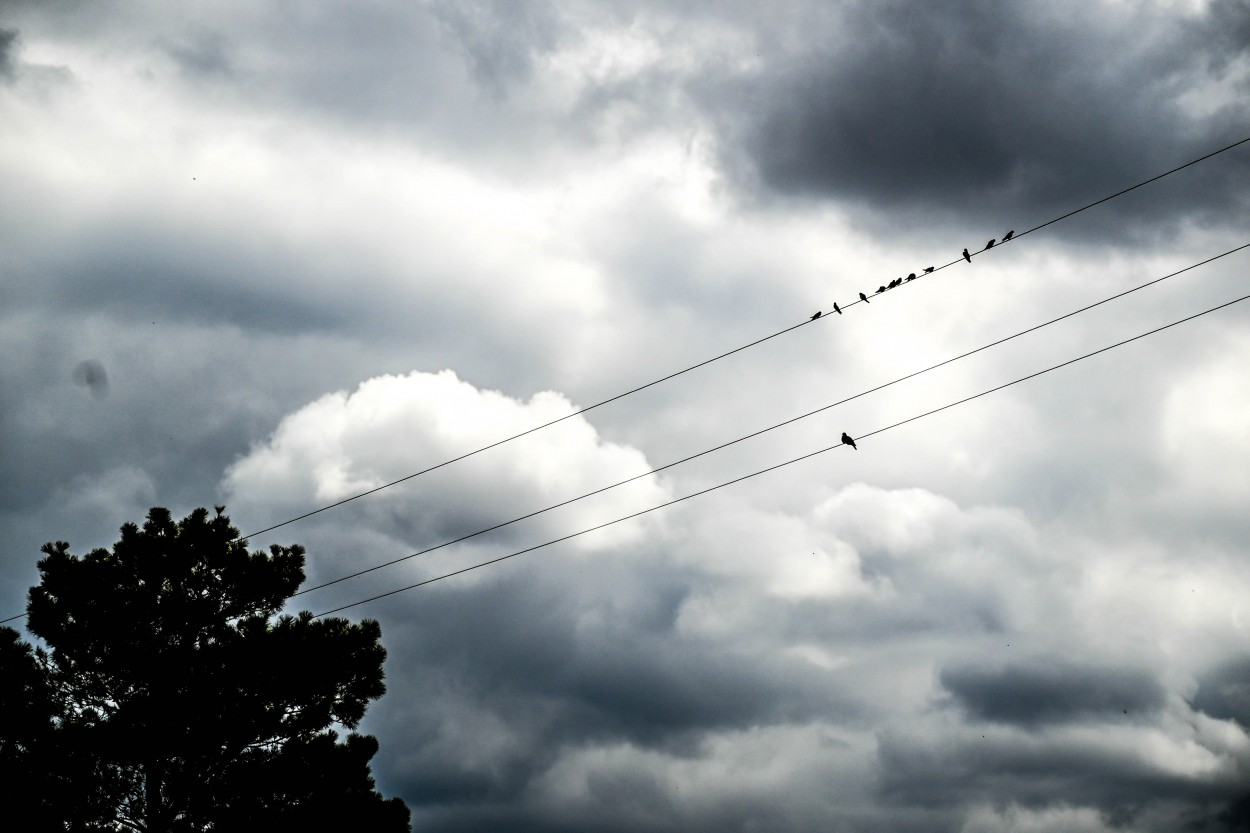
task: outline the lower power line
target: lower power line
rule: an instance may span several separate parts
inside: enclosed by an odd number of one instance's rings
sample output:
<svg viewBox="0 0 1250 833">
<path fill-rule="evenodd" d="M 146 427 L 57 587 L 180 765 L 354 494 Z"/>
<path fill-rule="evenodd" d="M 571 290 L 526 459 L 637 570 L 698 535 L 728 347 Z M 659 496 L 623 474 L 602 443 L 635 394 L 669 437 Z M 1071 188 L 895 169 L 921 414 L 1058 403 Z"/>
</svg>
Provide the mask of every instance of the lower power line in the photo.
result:
<svg viewBox="0 0 1250 833">
<path fill-rule="evenodd" d="M 359 606 L 485 567 L 650 513 L 828 452 L 845 444 L 840 442 L 664 503 L 539 544 L 470 566 L 314 614 L 314 619 Z M 1066 361 L 923 413 L 858 436 L 857 440 L 868 438 L 952 408 L 1138 340 L 1248 299 L 1250 295 L 1244 295 L 1238 298 Z"/>
</svg>

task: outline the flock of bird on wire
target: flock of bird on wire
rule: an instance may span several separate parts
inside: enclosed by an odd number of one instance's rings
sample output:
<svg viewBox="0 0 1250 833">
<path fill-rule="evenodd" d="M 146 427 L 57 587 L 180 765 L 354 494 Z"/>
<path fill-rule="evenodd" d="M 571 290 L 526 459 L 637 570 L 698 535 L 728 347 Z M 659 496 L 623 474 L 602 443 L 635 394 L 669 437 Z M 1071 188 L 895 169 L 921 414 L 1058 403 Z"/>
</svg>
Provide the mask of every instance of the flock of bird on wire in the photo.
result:
<svg viewBox="0 0 1250 833">
<path fill-rule="evenodd" d="M 916 279 L 918 275 L 914 272 L 903 278 L 897 278 L 878 288 L 874 294 L 879 294 Z M 853 438 L 844 431 L 841 436 L 841 442 L 857 450 L 857 446 Z M 966 247 L 962 251 L 962 256 L 966 262 L 971 263 L 971 255 Z M 1012 239 L 1015 229 L 1008 231 L 1003 237 L 1001 242 L 1006 242 Z M 991 238 L 982 251 L 992 249 L 998 240 Z M 860 291 L 859 299 L 865 303 L 869 303 L 868 295 Z M 833 310 L 841 316 L 842 311 L 836 301 L 833 304 Z M 822 316 L 822 311 L 817 311 L 809 320 L 816 320 Z M 932 273 L 936 267 L 930 266 L 923 270 L 924 274 Z"/>
</svg>

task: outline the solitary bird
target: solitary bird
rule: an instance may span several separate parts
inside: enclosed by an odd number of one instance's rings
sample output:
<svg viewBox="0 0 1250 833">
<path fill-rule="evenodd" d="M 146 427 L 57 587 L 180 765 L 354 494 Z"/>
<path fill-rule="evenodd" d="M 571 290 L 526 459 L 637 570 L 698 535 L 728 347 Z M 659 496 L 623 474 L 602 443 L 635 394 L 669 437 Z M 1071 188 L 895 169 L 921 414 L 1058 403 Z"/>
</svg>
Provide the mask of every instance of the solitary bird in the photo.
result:
<svg viewBox="0 0 1250 833">
<path fill-rule="evenodd" d="M 833 308 L 836 313 L 840 315 L 842 314 L 842 312 L 836 301 L 835 301 L 833 305 Z"/>
<path fill-rule="evenodd" d="M 966 247 L 962 250 L 962 255 L 965 260 L 970 263 L 971 261 L 970 255 Z"/>
<path fill-rule="evenodd" d="M 909 273 L 909 274 L 906 279 L 907 281 L 911 281 L 916 279 L 917 275 L 913 272 L 914 273 Z"/>
<path fill-rule="evenodd" d="M 1009 230 L 1011 231 L 1007 232 L 1003 238 L 1003 242 L 1011 240 L 1014 234 L 1014 230 Z"/>
<path fill-rule="evenodd" d="M 851 447 L 856 450 L 858 450 L 855 442 L 853 438 L 848 435 L 847 433 L 843 432 L 841 438 L 842 443 Z"/>
<path fill-rule="evenodd" d="M 866 303 L 869 303 L 867 296 L 864 293 L 860 292 L 859 295 L 860 300 Z"/>
<path fill-rule="evenodd" d="M 987 250 L 991 248 L 995 245 L 995 239 L 990 239 L 987 243 L 985 247 L 986 251 Z"/>
<path fill-rule="evenodd" d="M 931 273 L 933 272 L 935 267 L 931 266 L 925 268 L 924 271 L 926 274 Z"/>
<path fill-rule="evenodd" d="M 816 313 L 811 316 L 810 320 L 815 320 L 821 317 L 822 313 L 821 311 L 817 311 Z"/>
</svg>

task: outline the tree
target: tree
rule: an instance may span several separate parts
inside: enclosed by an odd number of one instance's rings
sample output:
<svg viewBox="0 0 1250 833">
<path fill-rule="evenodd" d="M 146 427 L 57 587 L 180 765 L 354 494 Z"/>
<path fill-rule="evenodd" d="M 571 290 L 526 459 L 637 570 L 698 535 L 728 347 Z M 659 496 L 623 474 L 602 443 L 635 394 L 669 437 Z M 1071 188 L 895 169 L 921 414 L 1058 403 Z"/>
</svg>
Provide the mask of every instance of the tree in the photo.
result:
<svg viewBox="0 0 1250 833">
<path fill-rule="evenodd" d="M 61 830 L 167 832 L 256 829 L 275 826 L 296 829 L 408 831 L 409 811 L 400 799 L 384 800 L 374 787 L 368 763 L 379 747 L 375 739 L 354 732 L 369 703 L 384 693 L 379 623 L 278 613 L 303 580 L 303 550 L 299 545 L 251 552 L 218 506 L 215 518 L 201 508 L 175 523 L 166 509 L 152 508 L 142 528 L 127 523 L 112 550 L 97 549 L 82 557 L 72 555 L 66 542 L 45 545 L 38 565 L 42 582 L 30 590 L 27 627 L 49 647 L 32 653 L 12 639 L 0 640 L 4 697 L 20 697 L 9 668 L 27 674 L 24 699 L 37 715 L 35 737 L 19 738 L 5 725 L 0 752 L 16 763 L 38 760 L 44 782 L 56 786 Z"/>
</svg>

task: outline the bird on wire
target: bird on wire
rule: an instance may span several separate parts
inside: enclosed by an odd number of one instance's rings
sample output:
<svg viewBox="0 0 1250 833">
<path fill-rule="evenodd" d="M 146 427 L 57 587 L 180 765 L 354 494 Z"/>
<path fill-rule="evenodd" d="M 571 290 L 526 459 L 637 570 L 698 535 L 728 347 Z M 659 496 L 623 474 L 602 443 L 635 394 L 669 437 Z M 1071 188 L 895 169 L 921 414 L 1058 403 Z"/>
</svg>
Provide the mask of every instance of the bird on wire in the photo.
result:
<svg viewBox="0 0 1250 833">
<path fill-rule="evenodd" d="M 931 266 L 930 267 L 926 267 L 923 271 L 927 274 L 931 273 L 934 271 L 935 267 Z"/>
<path fill-rule="evenodd" d="M 841 436 L 841 442 L 846 445 L 848 445 L 854 449 L 858 451 L 857 446 L 854 440 L 850 435 L 845 432 L 843 432 Z"/>
<path fill-rule="evenodd" d="M 906 281 L 912 281 L 916 279 L 917 275 L 913 272 L 914 273 L 909 273 L 908 277 L 907 275 Z"/>
<path fill-rule="evenodd" d="M 1006 242 L 1012 239 L 1014 235 L 1014 230 L 1011 230 L 1005 234 L 1003 238 L 1002 242 Z"/>
<path fill-rule="evenodd" d="M 862 292 L 860 292 L 859 295 L 860 300 L 864 302 L 865 303 L 869 303 L 868 297 Z"/>
<path fill-rule="evenodd" d="M 813 314 L 810 318 L 810 320 L 815 320 L 821 317 L 822 313 L 821 311 L 817 311 L 817 312 Z"/>
<path fill-rule="evenodd" d="M 995 244 L 995 239 L 990 239 L 987 243 L 985 247 L 986 250 L 993 248 Z"/>
<path fill-rule="evenodd" d="M 836 301 L 835 301 L 833 305 L 833 308 L 836 313 L 840 315 L 842 314 L 842 312 Z"/>
<path fill-rule="evenodd" d="M 963 248 L 962 255 L 965 260 L 970 263 L 971 262 L 971 258 L 967 248 Z"/>
</svg>

